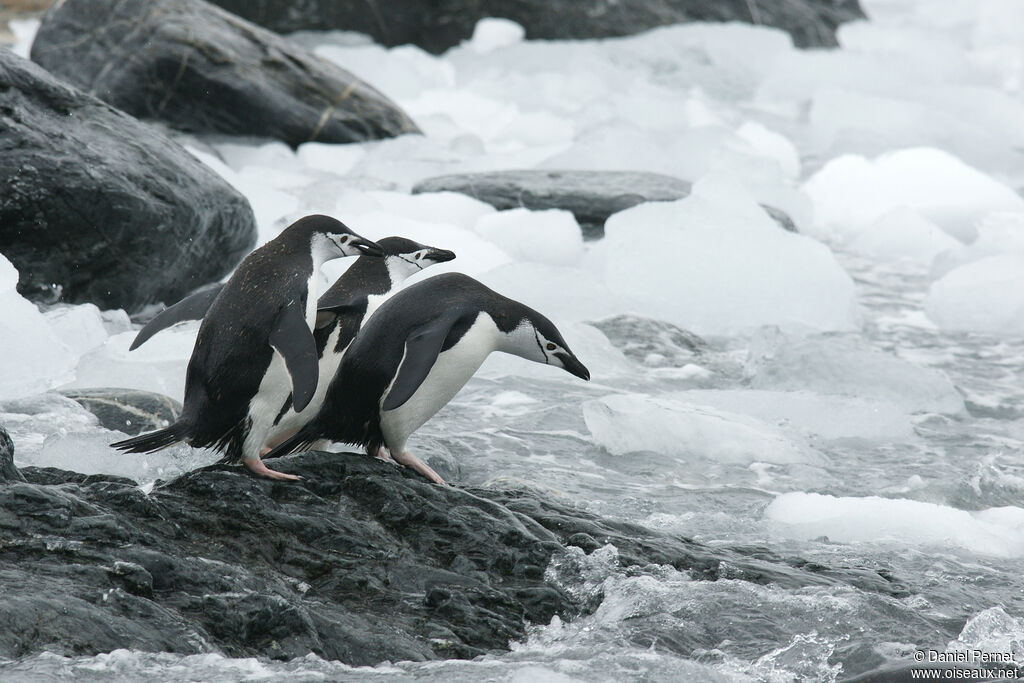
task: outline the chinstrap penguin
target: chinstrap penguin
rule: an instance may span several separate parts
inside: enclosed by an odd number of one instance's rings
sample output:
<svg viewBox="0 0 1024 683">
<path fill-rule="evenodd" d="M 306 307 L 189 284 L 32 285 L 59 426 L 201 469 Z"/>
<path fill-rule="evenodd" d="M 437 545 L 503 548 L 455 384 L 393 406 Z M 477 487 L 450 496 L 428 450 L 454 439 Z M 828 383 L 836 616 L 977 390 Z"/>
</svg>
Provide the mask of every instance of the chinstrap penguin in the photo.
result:
<svg viewBox="0 0 1024 683">
<path fill-rule="evenodd" d="M 543 315 L 521 303 L 503 296 L 464 274 L 450 273 L 432 277 L 402 290 L 382 304 L 353 339 L 317 415 L 293 436 L 269 452 L 268 457 L 283 455 L 309 446 L 321 439 L 360 445 L 371 455 L 382 457 L 385 446 L 395 461 L 412 468 L 436 483 L 445 483 L 435 471 L 406 450 L 408 437 L 454 397 L 492 351 L 501 351 L 560 368 L 587 381 L 591 375 L 572 352 L 553 323 Z"/>
<path fill-rule="evenodd" d="M 392 236 L 376 241 L 385 253 L 383 258 L 359 257 L 319 299 L 316 328 L 314 332 L 319 360 L 319 377 L 317 389 L 306 409 L 296 412 L 290 395 L 276 417 L 268 441 L 269 446 L 275 445 L 293 434 L 318 412 L 347 348 L 361 327 L 384 301 L 401 289 L 407 278 L 434 264 L 451 261 L 456 257 L 454 252 L 421 244 L 407 238 Z"/>
<path fill-rule="evenodd" d="M 241 461 L 256 474 L 270 478 L 294 480 L 298 477 L 269 470 L 260 459 L 260 449 L 282 403 L 291 391 L 296 407 L 304 408 L 314 396 L 318 381 L 317 354 L 313 332 L 316 316 L 316 284 L 320 267 L 329 259 L 358 255 L 383 256 L 382 249 L 329 216 L 313 215 L 296 221 L 275 238 L 245 258 L 212 303 L 201 324 L 187 370 L 183 410 L 178 420 L 167 428 L 112 444 L 116 448 L 132 452 L 153 452 L 183 440 L 196 447 L 212 447 L 225 454 L 225 460 Z"/>
</svg>

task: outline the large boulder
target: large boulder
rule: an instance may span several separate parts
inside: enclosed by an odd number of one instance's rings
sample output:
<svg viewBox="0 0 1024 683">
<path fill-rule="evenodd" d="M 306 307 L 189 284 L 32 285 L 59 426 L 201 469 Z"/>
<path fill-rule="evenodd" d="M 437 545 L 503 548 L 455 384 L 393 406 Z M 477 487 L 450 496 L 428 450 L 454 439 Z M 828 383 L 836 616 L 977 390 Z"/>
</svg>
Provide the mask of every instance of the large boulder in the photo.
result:
<svg viewBox="0 0 1024 683">
<path fill-rule="evenodd" d="M 37 301 L 93 302 L 103 308 L 125 308 L 131 312 L 151 303 L 177 300 L 197 286 L 224 277 L 255 244 L 257 233 L 253 213 L 246 199 L 172 140 L 120 111 L 55 79 L 40 67 L 5 50 L 0 50 L 0 188 L 0 250 L 19 270 L 18 292 Z"/>
<path fill-rule="evenodd" d="M 533 210 L 562 209 L 573 213 L 586 239 L 604 236 L 604 223 L 610 215 L 644 202 L 678 200 L 690 195 L 691 183 L 671 176 L 650 172 L 566 170 L 508 170 L 502 171 L 445 175 L 422 180 L 411 189 L 414 194 L 447 191 L 465 194 L 503 210 L 521 207 Z M 762 206 L 783 229 L 796 232 L 795 224 L 785 212 L 773 207 Z"/>
<path fill-rule="evenodd" d="M 351 74 L 271 32 L 213 6 L 203 0 L 66 0 L 56 3 L 45 16 L 32 48 L 31 59 L 78 87 L 139 118 L 161 120 L 182 130 L 273 137 L 295 146 L 308 141 L 343 143 L 390 137 L 419 130 L 409 117 L 378 91 Z"/>
<path fill-rule="evenodd" d="M 29 656 L 44 651 L 60 655 L 89 655 L 119 648 L 288 659 L 313 654 L 355 665 L 401 660 L 473 657 L 525 638 L 527 622 L 548 623 L 556 613 L 567 620 L 596 608 L 601 597 L 578 592 L 545 571 L 557 564 L 571 578 L 573 564 L 607 543 L 618 547 L 617 564 L 640 574 L 668 564 L 700 580 L 732 579 L 787 587 L 850 586 L 888 596 L 906 596 L 903 586 L 868 568 L 834 568 L 778 556 L 763 548 L 712 548 L 684 538 L 602 518 L 528 490 L 437 486 L 381 460 L 362 455 L 313 452 L 278 460 L 272 467 L 303 476 L 302 483 L 284 483 L 252 478 L 240 467 L 216 466 L 191 472 L 146 494 L 130 479 L 25 467 L 25 482 L 0 482 L 0 577 L 0 659 Z M 694 638 L 666 638 L 665 648 L 715 647 L 722 639 L 717 629 L 697 629 Z"/>
<path fill-rule="evenodd" d="M 865 17 L 857 0 L 654 0 L 390 0 L 378 10 L 368 7 L 364 0 L 215 0 L 218 5 L 278 32 L 339 29 L 367 33 L 379 43 L 390 46 L 412 43 L 434 53 L 440 53 L 470 37 L 478 20 L 487 17 L 508 18 L 522 25 L 529 39 L 583 39 L 630 35 L 663 25 L 699 21 L 735 21 L 776 27 L 789 32 L 798 47 L 831 47 L 837 45 L 835 30 L 840 23 Z"/>
</svg>

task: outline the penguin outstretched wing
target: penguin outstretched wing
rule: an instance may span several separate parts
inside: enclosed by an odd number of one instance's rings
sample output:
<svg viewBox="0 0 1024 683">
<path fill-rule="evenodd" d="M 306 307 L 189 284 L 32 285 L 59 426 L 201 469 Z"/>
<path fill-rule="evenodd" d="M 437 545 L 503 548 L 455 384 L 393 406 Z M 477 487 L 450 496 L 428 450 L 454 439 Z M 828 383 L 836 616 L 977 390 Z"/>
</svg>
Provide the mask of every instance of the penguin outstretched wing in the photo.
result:
<svg viewBox="0 0 1024 683">
<path fill-rule="evenodd" d="M 318 383 L 318 357 L 315 340 L 306 322 L 303 308 L 298 301 L 292 301 L 279 312 L 269 337 L 269 344 L 282 355 L 292 381 L 292 390 L 294 410 L 299 413 L 308 405 L 314 394 Z"/>
<path fill-rule="evenodd" d="M 392 410 L 401 406 L 413 395 L 428 375 L 436 360 L 452 327 L 463 317 L 464 311 L 450 311 L 444 315 L 413 329 L 406 340 L 404 357 L 390 391 L 382 405 L 382 410 Z"/>
<path fill-rule="evenodd" d="M 224 287 L 224 283 L 212 287 L 195 293 L 186 297 L 177 303 L 167 308 L 148 322 L 139 332 L 129 348 L 130 351 L 136 349 L 157 333 L 180 322 L 191 320 L 202 320 Z"/>
</svg>

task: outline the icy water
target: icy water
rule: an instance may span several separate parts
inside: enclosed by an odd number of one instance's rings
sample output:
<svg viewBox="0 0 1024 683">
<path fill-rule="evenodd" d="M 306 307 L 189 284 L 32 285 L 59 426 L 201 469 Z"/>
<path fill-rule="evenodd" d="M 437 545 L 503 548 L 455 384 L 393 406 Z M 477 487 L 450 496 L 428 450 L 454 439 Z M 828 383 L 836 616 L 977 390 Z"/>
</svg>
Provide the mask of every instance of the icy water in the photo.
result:
<svg viewBox="0 0 1024 683">
<path fill-rule="evenodd" d="M 264 242 L 297 216 L 315 211 L 337 215 L 368 238 L 400 234 L 459 253 L 452 266 L 549 314 L 594 376 L 590 383 L 512 357 L 492 357 L 458 396 L 412 438 L 411 446 L 449 481 L 465 485 L 534 488 L 593 512 L 694 538 L 710 546 L 757 548 L 803 562 L 876 571 L 893 582 L 891 596 L 847 586 L 786 589 L 734 579 L 704 582 L 669 567 L 618 568 L 615 547 L 565 554 L 548 567 L 548 580 L 600 601 L 595 613 L 569 623 L 536 624 L 510 652 L 468 661 L 389 663 L 359 670 L 311 656 L 288 662 L 120 651 L 79 659 L 46 654 L 0 664 L 0 680 L 40 681 L 63 675 L 80 681 L 319 680 L 568 681 L 672 680 L 837 681 L 924 650 L 1008 653 L 1024 664 L 1024 204 L 1024 102 L 1024 14 L 1014 2 L 875 0 L 863 3 L 873 19 L 842 28 L 840 50 L 796 52 L 780 32 L 748 26 L 679 26 L 628 39 L 561 44 L 529 43 L 507 24 L 437 58 L 408 47 L 385 50 L 347 34 L 297 37 L 383 90 L 414 117 L 428 135 L 361 145 L 302 145 L 296 153 L 275 142 L 181 139 L 251 199 Z M 179 447 L 154 456 L 125 456 L 106 447 L 118 437 L 73 402 L 46 389 L 122 385 L 180 397 L 195 326 L 170 330 L 129 355 L 134 330 L 125 313 L 78 306 L 38 312 L 12 292 L 10 268 L 0 260 L 0 307 L 53 346 L 42 360 L 25 352 L 15 379 L 0 375 L 0 420 L 16 441 L 16 463 L 133 476 L 143 487 L 214 460 L 210 453 Z M 440 173 L 534 167 L 657 171 L 697 181 L 691 199 L 618 213 L 602 241 L 583 243 L 570 216 L 523 211 L 496 218 L 491 208 L 457 195 L 408 196 L 413 182 Z M 756 205 L 773 205 L 792 215 L 802 235 L 783 233 Z"/>
<path fill-rule="evenodd" d="M 1024 489 L 1020 412 L 1024 405 L 1019 379 L 1024 373 L 1024 341 L 939 332 L 918 315 L 924 279 L 911 268 L 879 268 L 850 257 L 845 264 L 856 278 L 864 319 L 863 332 L 789 338 L 772 329 L 750 338 L 713 339 L 696 353 L 642 317 L 598 323 L 625 352 L 614 374 L 596 370 L 593 384 L 583 385 L 540 371 L 523 374 L 517 358 L 490 363 L 453 402 L 418 434 L 419 452 L 451 480 L 476 485 L 536 487 L 602 514 L 676 532 L 714 546 L 755 546 L 829 566 L 861 567 L 883 572 L 905 589 L 905 597 L 891 597 L 847 587 L 787 589 L 735 580 L 699 581 L 668 567 L 616 568 L 614 547 L 563 558 L 547 574 L 571 590 L 604 594 L 598 612 L 573 622 L 537 626 L 510 653 L 468 662 L 397 663 L 359 670 L 311 657 L 286 663 L 122 651 L 85 659 L 44 655 L 0 666 L 4 680 L 43 680 L 59 674 L 86 681 L 133 680 L 270 680 L 286 675 L 295 680 L 680 680 L 833 680 L 924 649 L 975 648 L 1024 654 L 1024 583 L 1019 563 L 1024 550 L 1019 502 Z M 635 446 L 597 444 L 606 421 Z M 637 416 L 609 396 L 660 402 Z M 670 452 L 657 452 L 659 426 L 680 441 Z M 960 410 L 916 410 L 925 405 L 954 407 L 963 394 Z M 849 390 L 833 394 L 820 390 L 823 383 Z"/>
</svg>

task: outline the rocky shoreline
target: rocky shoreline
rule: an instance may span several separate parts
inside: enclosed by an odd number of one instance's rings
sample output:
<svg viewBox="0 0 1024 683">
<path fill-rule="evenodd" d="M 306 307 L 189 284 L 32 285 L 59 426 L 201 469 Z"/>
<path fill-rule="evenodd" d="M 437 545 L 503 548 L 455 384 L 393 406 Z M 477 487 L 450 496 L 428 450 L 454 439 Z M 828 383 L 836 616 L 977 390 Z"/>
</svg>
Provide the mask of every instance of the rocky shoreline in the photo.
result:
<svg viewBox="0 0 1024 683">
<path fill-rule="evenodd" d="M 0 658 L 20 658 L 45 651 L 66 655 L 88 655 L 124 648 L 185 654 L 206 652 L 284 659 L 313 654 L 358 666 L 384 661 L 465 658 L 508 649 L 511 642 L 525 638 L 527 623 L 547 624 L 555 614 L 567 621 L 596 609 L 601 593 L 567 590 L 563 579 L 586 554 L 612 544 L 620 565 L 640 574 L 667 565 L 701 580 L 735 579 L 786 587 L 848 585 L 888 595 L 904 595 L 901 583 L 876 571 L 847 567 L 827 567 L 780 556 L 764 548 L 711 548 L 691 540 L 600 517 L 571 502 L 523 488 L 439 487 L 391 464 L 361 455 L 311 452 L 278 460 L 270 466 L 305 477 L 299 485 L 255 479 L 237 467 L 211 466 L 156 485 L 148 494 L 130 479 L 30 467 L 16 473 L 8 447 L 0 487 L 0 575 L 5 589 L 0 594 Z M 684 653 L 699 644 L 681 641 L 664 645 Z M 550 568 L 558 566 L 563 577 L 556 582 Z"/>
</svg>

